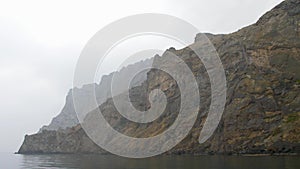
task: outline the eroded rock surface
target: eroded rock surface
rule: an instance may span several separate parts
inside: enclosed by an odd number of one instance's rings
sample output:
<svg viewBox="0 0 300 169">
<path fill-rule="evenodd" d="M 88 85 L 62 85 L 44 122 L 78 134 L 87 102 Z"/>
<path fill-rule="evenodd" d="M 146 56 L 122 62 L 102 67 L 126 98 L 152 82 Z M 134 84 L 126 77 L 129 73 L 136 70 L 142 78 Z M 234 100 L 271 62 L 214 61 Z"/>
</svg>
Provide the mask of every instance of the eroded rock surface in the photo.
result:
<svg viewBox="0 0 300 169">
<path fill-rule="evenodd" d="M 204 66 L 189 47 L 179 50 L 171 49 L 167 50 L 176 54 L 182 58 L 192 71 L 199 84 L 201 105 L 197 121 L 188 136 L 178 145 L 168 152 L 178 154 L 186 153 L 195 154 L 249 154 L 300 153 L 300 0 L 286 0 L 260 18 L 258 22 L 231 34 L 225 35 L 217 35 L 207 34 L 219 54 L 226 73 L 227 85 L 227 100 L 225 110 L 219 126 L 212 137 L 203 144 L 198 144 L 198 137 L 206 117 L 210 103 L 210 82 Z M 148 99 L 149 90 L 162 89 L 168 98 L 168 104 L 162 116 L 153 122 L 145 124 L 139 124 L 128 121 L 117 112 L 112 99 L 109 99 L 99 107 L 106 119 L 116 130 L 130 136 L 139 137 L 148 137 L 159 134 L 170 126 L 177 116 L 181 99 L 177 83 L 167 74 L 158 70 L 150 70 L 147 75 L 147 80 L 142 84 L 131 89 L 130 96 L 134 106 L 141 110 L 147 110 L 150 106 Z M 58 131 L 46 131 L 26 137 L 24 142 L 18 153 L 105 153 L 102 149 L 95 145 L 87 136 L 80 125 L 69 129 Z M 166 52 L 163 56 L 154 58 L 154 63 L 158 62 L 175 68 L 177 65 L 168 65 L 168 61 L 164 59 Z M 93 120 L 97 112 L 92 110 L 86 117 L 86 121 Z M 196 41 L 200 40 L 198 35 Z M 122 97 L 121 94 L 115 97 Z"/>
</svg>

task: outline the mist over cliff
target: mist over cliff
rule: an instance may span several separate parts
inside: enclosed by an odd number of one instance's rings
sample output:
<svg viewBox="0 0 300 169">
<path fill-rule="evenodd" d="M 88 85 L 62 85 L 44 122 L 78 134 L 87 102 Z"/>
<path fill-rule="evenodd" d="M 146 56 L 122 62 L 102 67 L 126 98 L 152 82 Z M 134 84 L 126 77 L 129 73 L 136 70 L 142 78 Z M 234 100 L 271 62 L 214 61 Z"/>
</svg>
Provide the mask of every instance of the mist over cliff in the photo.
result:
<svg viewBox="0 0 300 169">
<path fill-rule="evenodd" d="M 186 153 L 193 154 L 249 154 L 300 153 L 300 15 L 300 0 L 286 0 L 264 15 L 254 24 L 244 28 L 234 33 L 225 35 L 218 35 L 206 34 L 218 52 L 226 73 L 227 85 L 227 100 L 225 110 L 219 126 L 212 137 L 203 144 L 198 144 L 198 138 L 207 114 L 211 100 L 210 81 L 202 62 L 188 46 L 184 49 L 176 50 L 172 48 L 162 55 L 154 57 L 152 64 L 160 64 L 172 67 L 177 67 L 165 59 L 169 52 L 176 54 L 189 66 L 197 80 L 199 86 L 201 105 L 197 121 L 188 136 L 178 145 L 168 152 L 178 154 Z M 140 78 L 139 82 L 130 89 L 130 97 L 133 105 L 140 110 L 149 110 L 148 92 L 157 89 L 162 90 L 168 98 L 168 104 L 161 117 L 151 123 L 143 124 L 134 123 L 121 116 L 116 109 L 111 97 L 123 97 L 124 93 L 120 92 L 113 96 L 109 95 L 110 77 L 103 78 L 100 85 L 96 85 L 96 93 L 101 92 L 108 92 L 106 97 L 99 98 L 99 108 L 106 119 L 114 129 L 127 135 L 141 138 L 156 135 L 167 129 L 177 117 L 180 105 L 180 92 L 177 84 L 172 77 L 161 71 L 153 69 L 148 71 L 145 78 Z M 70 92 L 66 101 L 66 105 L 59 116 L 55 118 L 49 126 L 44 128 L 37 134 L 26 136 L 23 144 L 18 153 L 106 153 L 95 144 L 86 134 L 76 118 Z M 95 88 L 95 85 L 91 84 L 75 91 L 81 93 L 87 114 L 84 121 L 91 122 L 95 119 L 97 111 L 89 109 L 87 96 L 90 90 Z M 144 67 L 145 62 L 141 62 L 132 67 Z M 199 36 L 196 36 L 195 41 L 200 41 Z M 122 75 L 127 69 L 118 72 Z M 192 89 L 189 94 L 194 94 Z M 137 70 L 133 68 L 131 72 Z"/>
</svg>

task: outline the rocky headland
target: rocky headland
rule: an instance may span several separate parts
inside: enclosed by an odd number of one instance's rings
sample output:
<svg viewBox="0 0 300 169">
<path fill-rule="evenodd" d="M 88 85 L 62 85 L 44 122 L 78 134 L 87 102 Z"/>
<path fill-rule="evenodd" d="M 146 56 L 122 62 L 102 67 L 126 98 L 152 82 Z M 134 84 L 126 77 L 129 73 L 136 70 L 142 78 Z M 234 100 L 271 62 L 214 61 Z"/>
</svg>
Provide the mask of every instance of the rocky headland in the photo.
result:
<svg viewBox="0 0 300 169">
<path fill-rule="evenodd" d="M 225 35 L 218 35 L 206 34 L 216 49 L 224 66 L 227 82 L 227 98 L 225 110 L 220 123 L 217 129 L 209 140 L 202 144 L 198 144 L 198 137 L 206 117 L 211 100 L 210 95 L 210 82 L 204 66 L 201 61 L 189 47 L 178 50 L 171 48 L 161 56 L 154 57 L 153 64 L 158 63 L 167 65 L 176 69 L 176 65 L 172 65 L 164 58 L 171 52 L 179 56 L 189 66 L 197 80 L 199 86 L 201 105 L 197 121 L 187 137 L 179 144 L 166 154 L 300 154 L 300 0 L 286 0 L 261 17 L 257 22 L 236 32 Z M 180 104 L 180 92 L 176 82 L 165 72 L 154 69 L 147 72 L 147 76 L 140 84 L 130 88 L 130 97 L 133 105 L 140 110 L 145 110 L 149 109 L 148 93 L 154 89 L 161 89 L 167 97 L 168 103 L 161 117 L 150 123 L 140 124 L 129 121 L 120 115 L 117 111 L 110 95 L 102 101 L 99 107 L 104 116 L 114 129 L 129 136 L 140 137 L 148 137 L 156 135 L 168 128 L 177 117 Z M 96 145 L 86 134 L 76 118 L 71 117 L 68 113 L 62 119 L 70 119 L 71 123 L 64 126 L 55 120 L 51 123 L 61 127 L 46 127 L 36 134 L 26 135 L 23 143 L 18 152 L 22 154 L 43 153 L 107 153 Z M 67 105 L 61 113 L 68 112 L 74 112 L 70 93 L 67 98 Z M 85 118 L 85 121 L 93 120 L 96 115 L 97 111 L 91 109 Z M 105 87 L 96 92 L 106 92 Z M 199 41 L 199 36 L 195 37 L 195 42 Z M 144 63 L 136 63 L 138 68 Z M 123 93 L 119 93 L 116 97 L 122 97 Z M 190 94 L 194 94 L 191 90 Z"/>
</svg>

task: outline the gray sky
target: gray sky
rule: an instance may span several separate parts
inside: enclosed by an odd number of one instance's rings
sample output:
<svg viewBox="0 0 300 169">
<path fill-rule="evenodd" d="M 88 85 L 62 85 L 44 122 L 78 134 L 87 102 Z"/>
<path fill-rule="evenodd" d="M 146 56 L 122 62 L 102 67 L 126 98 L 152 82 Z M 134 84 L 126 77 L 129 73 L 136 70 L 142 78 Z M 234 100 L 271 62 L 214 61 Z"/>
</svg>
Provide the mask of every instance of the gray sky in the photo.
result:
<svg viewBox="0 0 300 169">
<path fill-rule="evenodd" d="M 41 126 L 49 123 L 54 116 L 58 114 L 64 105 L 65 97 L 72 84 L 73 72 L 81 50 L 88 40 L 102 27 L 120 18 L 134 14 L 145 13 L 160 13 L 172 15 L 186 20 L 199 28 L 201 32 L 220 33 L 230 33 L 255 22 L 263 14 L 272 8 L 283 0 L 170 0 L 153 0 L 149 1 L 139 0 L 79 1 L 68 1 L 54 0 L 48 1 L 32 0 L 20 1 L 12 0 L 6 1 L 0 0 L 0 94 L 0 131 L 1 135 L 0 152 L 12 152 L 17 151 L 25 135 L 35 133 Z"/>
</svg>

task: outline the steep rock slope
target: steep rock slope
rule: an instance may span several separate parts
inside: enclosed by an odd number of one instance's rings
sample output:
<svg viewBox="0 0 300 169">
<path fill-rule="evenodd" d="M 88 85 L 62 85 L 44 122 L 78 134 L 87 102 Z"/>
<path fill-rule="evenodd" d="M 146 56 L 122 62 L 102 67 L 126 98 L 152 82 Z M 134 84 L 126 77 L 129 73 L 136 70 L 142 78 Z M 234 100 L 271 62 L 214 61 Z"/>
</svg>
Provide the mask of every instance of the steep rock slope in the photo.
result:
<svg viewBox="0 0 300 169">
<path fill-rule="evenodd" d="M 189 47 L 179 50 L 171 49 L 167 50 L 180 56 L 190 68 L 198 80 L 201 100 L 201 106 L 197 120 L 190 134 L 178 145 L 167 153 L 213 154 L 217 153 L 234 154 L 265 153 L 269 154 L 278 153 L 300 153 L 300 22 L 300 0 L 286 0 L 260 18 L 258 22 L 231 34 L 225 35 L 207 35 L 218 51 L 226 73 L 227 83 L 227 98 L 226 107 L 221 121 L 213 136 L 203 144 L 198 144 L 198 137 L 207 114 L 210 101 L 210 83 L 204 66 Z M 148 93 L 152 90 L 158 88 L 165 92 L 168 100 L 168 104 L 162 116 L 153 122 L 145 124 L 138 124 L 129 121 L 118 114 L 112 99 L 109 99 L 99 107 L 107 120 L 115 129 L 127 135 L 137 137 L 147 137 L 159 134 L 170 126 L 178 114 L 180 99 L 180 92 L 174 79 L 164 72 L 152 69 L 148 74 L 147 79 L 144 83 L 131 89 L 130 96 L 134 106 L 138 109 L 144 110 L 149 108 Z M 91 141 L 86 135 L 80 125 L 71 129 L 54 132 L 45 131 L 41 133 L 25 137 L 25 140 L 18 153 L 101 153 L 105 152 Z M 164 59 L 167 52 L 161 57 L 155 57 L 154 62 L 167 65 L 175 68 L 177 65 L 169 65 L 168 61 Z M 92 121 L 96 115 L 97 111 L 91 111 L 85 120 Z M 200 40 L 198 35 L 196 41 Z M 115 97 L 122 97 L 121 94 Z"/>
<path fill-rule="evenodd" d="M 39 132 L 42 132 L 43 130 L 54 131 L 61 129 L 66 129 L 78 125 L 79 123 L 74 107 L 73 98 L 73 94 L 82 96 L 83 99 L 81 101 L 82 104 L 81 109 L 86 112 L 91 111 L 89 103 L 89 99 L 91 99 L 93 95 L 93 92 L 95 92 L 97 98 L 97 102 L 100 104 L 104 103 L 108 98 L 112 97 L 110 91 L 109 92 L 111 82 L 113 77 L 116 78 L 124 76 L 132 72 L 135 72 L 148 65 L 151 65 L 153 61 L 152 59 L 146 59 L 146 60 L 133 64 L 127 66 L 123 68 L 119 71 L 111 73 L 108 75 L 104 75 L 101 79 L 100 84 L 91 84 L 85 85 L 81 88 L 76 88 L 69 90 L 68 95 L 67 93 L 65 104 L 62 110 L 57 116 L 53 118 L 50 124 L 42 127 Z M 138 85 L 146 80 L 146 76 L 141 75 L 135 79 L 135 84 L 132 85 L 134 86 Z M 114 94 L 119 94 L 123 91 L 118 91 Z"/>
</svg>

